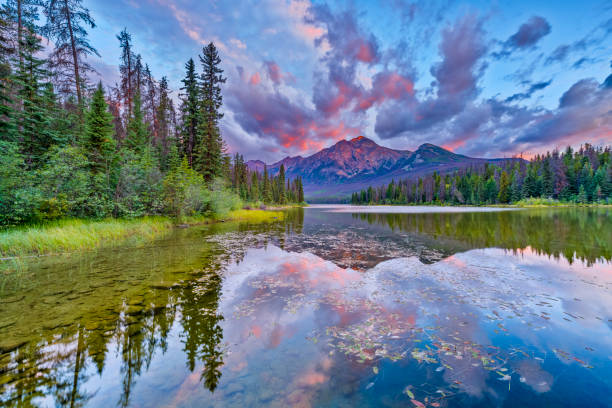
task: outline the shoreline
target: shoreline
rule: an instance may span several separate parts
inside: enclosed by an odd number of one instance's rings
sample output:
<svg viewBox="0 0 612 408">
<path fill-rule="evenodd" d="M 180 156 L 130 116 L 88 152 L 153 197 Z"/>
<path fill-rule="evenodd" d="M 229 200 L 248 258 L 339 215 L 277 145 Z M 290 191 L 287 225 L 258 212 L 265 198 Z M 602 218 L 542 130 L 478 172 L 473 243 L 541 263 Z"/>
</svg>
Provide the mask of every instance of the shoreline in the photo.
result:
<svg viewBox="0 0 612 408">
<path fill-rule="evenodd" d="M 185 217 L 178 222 L 170 217 L 160 216 L 152 216 L 130 219 L 110 218 L 98 220 L 70 218 L 37 225 L 22 226 L 14 227 L 0 231 L 0 262 L 45 256 L 60 255 L 114 246 L 122 244 L 134 238 L 140 244 L 148 243 L 164 235 L 177 228 L 182 228 L 226 222 L 268 222 L 284 219 L 284 208 L 272 209 L 243 209 L 231 211 L 225 216 L 220 217 L 212 216 L 197 216 Z"/>
</svg>

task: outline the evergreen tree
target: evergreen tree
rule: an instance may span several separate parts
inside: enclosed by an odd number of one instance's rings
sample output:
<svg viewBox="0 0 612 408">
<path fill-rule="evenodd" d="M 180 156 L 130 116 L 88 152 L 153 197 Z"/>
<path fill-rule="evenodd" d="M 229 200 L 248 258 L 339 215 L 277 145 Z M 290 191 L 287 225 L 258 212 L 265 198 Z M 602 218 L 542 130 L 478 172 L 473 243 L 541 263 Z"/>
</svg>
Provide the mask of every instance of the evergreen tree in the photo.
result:
<svg viewBox="0 0 612 408">
<path fill-rule="evenodd" d="M 510 202 L 511 197 L 510 180 L 507 172 L 505 170 L 501 172 L 500 181 L 500 185 L 497 199 L 501 203 L 505 204 Z"/>
<path fill-rule="evenodd" d="M 128 147 L 136 152 L 143 152 L 149 145 L 149 134 L 147 126 L 144 122 L 144 119 L 142 110 L 140 93 L 137 91 L 134 97 L 133 116 L 128 124 L 127 131 L 126 145 Z"/>
<path fill-rule="evenodd" d="M 90 107 L 86 115 L 86 129 L 85 138 L 83 146 L 93 172 L 108 171 L 114 150 L 115 144 L 112 137 L 113 133 L 113 116 L 108 110 L 108 106 L 104 98 L 104 92 L 101 81 L 92 97 Z"/>
<path fill-rule="evenodd" d="M 253 171 L 251 176 L 250 193 L 250 197 L 252 201 L 258 201 L 260 200 L 259 187 L 259 183 L 258 176 L 256 171 Z"/>
<path fill-rule="evenodd" d="M 296 180 L 298 180 L 298 197 L 297 199 L 298 203 L 302 203 L 305 202 L 304 195 L 303 185 L 302 178 L 300 177 Z"/>
<path fill-rule="evenodd" d="M 149 67 L 148 64 L 145 63 L 143 85 L 144 83 L 144 102 L 143 104 L 145 108 L 145 121 L 150 124 L 150 132 L 152 136 L 152 140 L 159 146 L 159 126 L 157 115 L 157 86 Z"/>
<path fill-rule="evenodd" d="M 28 45 L 25 42 L 27 36 L 39 31 L 36 22 L 38 19 L 38 12 L 39 0 L 8 0 L 2 6 L 2 17 L 13 24 L 8 24 L 8 27 L 13 27 L 14 32 L 13 36 L 16 40 L 15 48 L 14 50 L 18 58 L 19 64 L 23 64 L 23 47 Z"/>
<path fill-rule="evenodd" d="M 577 201 L 579 203 L 584 204 L 588 202 L 588 198 L 586 190 L 583 184 L 580 184 L 578 192 Z"/>
<path fill-rule="evenodd" d="M 34 34 L 26 32 L 21 50 L 22 63 L 19 64 L 18 69 L 14 76 L 14 81 L 18 87 L 16 98 L 22 108 L 15 116 L 17 130 L 20 134 L 21 146 L 26 162 L 31 167 L 38 167 L 41 163 L 42 157 L 53 143 L 55 136 L 50 125 L 51 118 L 49 116 L 50 112 L 47 111 L 42 97 L 43 81 L 48 78 L 48 72 L 44 69 L 45 61 L 34 56 L 42 49 L 39 39 Z"/>
<path fill-rule="evenodd" d="M 281 164 L 278 177 L 278 202 L 281 204 L 285 204 L 287 201 L 285 187 L 285 171 L 284 164 Z"/>
<path fill-rule="evenodd" d="M 267 167 L 265 164 L 264 166 L 263 181 L 262 198 L 265 203 L 271 203 L 272 201 L 272 194 L 270 181 L 268 172 Z"/>
<path fill-rule="evenodd" d="M 131 35 L 126 31 L 128 30 L 124 28 L 117 37 L 120 43 L 121 53 L 121 62 L 119 68 L 121 76 L 121 83 L 120 85 L 123 99 L 127 114 L 126 123 L 132 118 L 132 102 L 134 94 L 134 85 L 133 81 L 134 67 L 134 54 L 132 48 L 132 44 Z"/>
<path fill-rule="evenodd" d="M 181 134 L 182 144 L 182 154 L 186 156 L 189 165 L 193 167 L 194 152 L 197 141 L 198 131 L 199 127 L 198 122 L 201 116 L 200 110 L 199 91 L 195 69 L 195 64 L 192 58 L 185 65 L 186 73 L 185 77 L 182 81 L 183 84 L 182 91 L 181 121 L 183 126 Z"/>
<path fill-rule="evenodd" d="M 170 93 L 167 78 L 162 76 L 159 87 L 159 103 L 156 108 L 157 132 L 157 137 L 160 154 L 162 161 L 162 167 L 167 169 L 166 161 L 169 151 L 171 143 L 170 138 L 171 138 L 173 109 L 172 101 L 169 95 Z"/>
<path fill-rule="evenodd" d="M 219 128 L 219 122 L 223 115 L 220 110 L 222 106 L 221 84 L 225 83 L 226 79 L 223 75 L 223 71 L 220 67 L 221 60 L 215 46 L 211 41 L 203 50 L 203 55 L 199 57 L 203 68 L 200 87 L 202 94 L 202 99 L 200 103 L 200 110 L 201 114 L 197 126 L 197 137 L 199 142 L 202 147 L 197 153 L 198 159 L 197 170 L 201 172 L 207 181 L 211 180 L 215 177 L 220 175 L 221 171 L 224 151 L 224 147 Z"/>
<path fill-rule="evenodd" d="M 49 39 L 53 40 L 55 47 L 49 56 L 50 66 L 55 75 L 54 77 L 60 87 L 59 91 L 63 93 L 71 93 L 74 88 L 76 92 L 79 110 L 84 106 L 83 89 L 86 83 L 87 72 L 94 70 L 84 59 L 88 56 L 94 54 L 100 56 L 96 49 L 88 41 L 86 27 L 95 28 L 95 23 L 88 10 L 83 5 L 81 0 L 47 0 L 45 11 L 47 23 L 43 32 Z"/>
</svg>

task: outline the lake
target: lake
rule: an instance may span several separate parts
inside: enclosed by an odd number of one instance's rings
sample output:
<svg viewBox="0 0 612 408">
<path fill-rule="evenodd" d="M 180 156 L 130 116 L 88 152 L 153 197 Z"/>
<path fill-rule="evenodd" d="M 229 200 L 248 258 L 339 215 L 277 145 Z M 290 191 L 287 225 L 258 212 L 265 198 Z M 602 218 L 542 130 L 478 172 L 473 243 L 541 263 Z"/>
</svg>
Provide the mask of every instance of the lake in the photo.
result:
<svg viewBox="0 0 612 408">
<path fill-rule="evenodd" d="M 46 257 L 31 261 L 29 269 L 17 278 L 4 277 L 0 289 L 0 406 L 178 407 L 485 407 L 489 406 L 526 407 L 611 407 L 612 399 L 612 209 L 576 208 L 510 210 L 434 208 L 316 206 L 288 211 L 285 220 L 265 224 L 225 223 L 175 230 L 169 235 L 146 246 L 103 249 L 78 255 Z"/>
</svg>

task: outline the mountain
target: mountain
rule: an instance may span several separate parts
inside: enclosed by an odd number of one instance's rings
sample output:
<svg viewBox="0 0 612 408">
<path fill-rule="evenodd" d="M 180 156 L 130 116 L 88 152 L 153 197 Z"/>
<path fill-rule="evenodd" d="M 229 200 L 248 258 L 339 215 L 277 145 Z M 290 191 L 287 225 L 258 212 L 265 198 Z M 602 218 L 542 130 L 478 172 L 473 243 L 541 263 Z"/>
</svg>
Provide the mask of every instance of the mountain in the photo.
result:
<svg viewBox="0 0 612 408">
<path fill-rule="evenodd" d="M 288 157 L 267 166 L 270 174 L 278 173 L 280 166 L 284 164 L 287 177 L 292 178 L 301 176 L 303 180 L 305 195 L 308 200 L 318 201 L 345 197 L 356 191 L 371 185 L 376 186 L 388 183 L 393 179 L 419 177 L 433 172 L 446 173 L 480 163 L 492 163 L 502 161 L 507 159 L 484 159 L 467 157 L 428 143 L 419 146 L 417 151 L 397 150 L 381 146 L 362 135 L 350 140 L 343 140 L 308 157 Z M 250 170 L 263 172 L 264 162 L 257 160 L 251 160 L 246 163 Z"/>
</svg>

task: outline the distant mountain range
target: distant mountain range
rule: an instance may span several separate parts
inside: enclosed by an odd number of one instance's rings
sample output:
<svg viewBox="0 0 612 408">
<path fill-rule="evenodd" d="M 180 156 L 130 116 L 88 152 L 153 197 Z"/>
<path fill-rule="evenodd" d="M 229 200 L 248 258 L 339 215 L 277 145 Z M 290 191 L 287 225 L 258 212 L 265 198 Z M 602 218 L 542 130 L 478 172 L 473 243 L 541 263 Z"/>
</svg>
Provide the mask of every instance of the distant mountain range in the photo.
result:
<svg viewBox="0 0 612 408">
<path fill-rule="evenodd" d="M 429 143 L 423 144 L 415 151 L 397 150 L 381 146 L 363 135 L 350 140 L 343 140 L 308 157 L 288 157 L 267 166 L 270 174 L 277 174 L 282 164 L 284 164 L 287 178 L 302 177 L 306 199 L 312 201 L 336 200 L 347 197 L 352 193 L 368 186 L 377 186 L 388 183 L 393 179 L 397 180 L 427 175 L 435 171 L 443 174 L 474 165 L 485 163 L 492 163 L 515 159 L 491 159 L 473 158 L 458 154 Z M 258 160 L 251 160 L 246 163 L 249 169 L 263 172 L 265 162 Z"/>
</svg>

